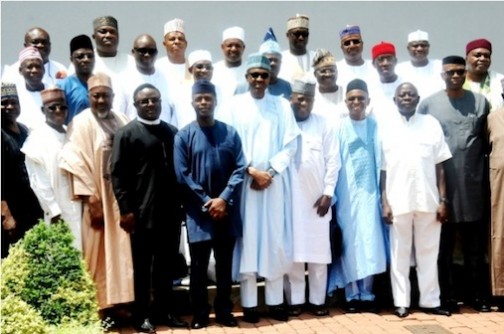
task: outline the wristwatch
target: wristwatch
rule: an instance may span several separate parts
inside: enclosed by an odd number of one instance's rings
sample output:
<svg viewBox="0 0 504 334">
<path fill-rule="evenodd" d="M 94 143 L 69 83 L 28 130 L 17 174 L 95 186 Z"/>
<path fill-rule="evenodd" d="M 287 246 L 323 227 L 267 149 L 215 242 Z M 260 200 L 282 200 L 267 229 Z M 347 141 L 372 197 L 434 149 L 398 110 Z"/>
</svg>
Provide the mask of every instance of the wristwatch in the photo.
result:
<svg viewBox="0 0 504 334">
<path fill-rule="evenodd" d="M 277 173 L 274 169 L 270 167 L 267 171 L 270 176 L 273 177 L 276 175 L 277 175 Z"/>
</svg>

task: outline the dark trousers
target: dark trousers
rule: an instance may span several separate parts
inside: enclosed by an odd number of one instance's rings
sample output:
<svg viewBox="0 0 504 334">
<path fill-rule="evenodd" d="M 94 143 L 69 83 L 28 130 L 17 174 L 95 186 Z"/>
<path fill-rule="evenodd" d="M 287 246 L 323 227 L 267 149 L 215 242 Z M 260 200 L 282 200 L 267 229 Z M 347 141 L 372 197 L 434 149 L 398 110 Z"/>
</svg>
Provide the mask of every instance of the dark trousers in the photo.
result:
<svg viewBox="0 0 504 334">
<path fill-rule="evenodd" d="M 173 273 L 174 265 L 178 253 L 180 238 L 180 228 L 171 230 L 141 229 L 131 234 L 131 241 L 134 272 L 135 310 L 135 318 L 140 319 L 155 316 L 162 316 L 173 311 L 173 307 L 170 303 L 173 299 Z M 151 303 L 151 289 L 153 292 L 153 303 Z"/>
<path fill-rule="evenodd" d="M 228 236 L 218 236 L 211 240 L 193 243 L 189 245 L 191 257 L 190 292 L 194 317 L 202 319 L 208 318 L 210 311 L 210 305 L 208 305 L 208 298 L 207 283 L 208 281 L 207 272 L 211 251 L 213 248 L 216 265 L 216 278 L 217 292 L 214 304 L 215 313 L 217 317 L 224 316 L 231 313 L 233 305 L 231 300 L 232 276 L 232 263 L 235 238 Z"/>
<path fill-rule="evenodd" d="M 462 223 L 446 223 L 442 225 L 440 246 L 440 250 L 438 258 L 439 279 L 441 291 L 441 300 L 444 302 L 451 300 L 458 300 L 456 287 L 460 281 L 463 281 L 462 288 L 470 302 L 476 299 L 485 299 L 489 296 L 488 265 L 485 260 L 485 256 L 487 249 L 487 226 L 483 220 L 478 222 Z M 463 277 L 454 275 L 453 255 L 455 246 L 457 233 L 460 233 L 462 244 L 462 249 L 464 264 Z"/>
</svg>

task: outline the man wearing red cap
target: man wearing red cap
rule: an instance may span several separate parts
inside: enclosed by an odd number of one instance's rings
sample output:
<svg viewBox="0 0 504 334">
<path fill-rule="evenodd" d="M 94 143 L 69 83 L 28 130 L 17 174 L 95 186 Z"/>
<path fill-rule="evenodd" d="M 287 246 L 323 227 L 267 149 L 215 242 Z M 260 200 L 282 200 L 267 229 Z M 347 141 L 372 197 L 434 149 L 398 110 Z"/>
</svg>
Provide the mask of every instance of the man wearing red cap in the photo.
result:
<svg viewBox="0 0 504 334">
<path fill-rule="evenodd" d="M 387 104 L 392 104 L 396 89 L 404 80 L 396 74 L 395 69 L 397 62 L 395 47 L 391 42 L 382 42 L 373 46 L 372 51 L 372 57 L 373 65 L 376 69 L 379 76 L 379 82 L 375 83 L 375 89 L 371 91 L 373 92 L 372 99 L 373 104 L 377 105 L 382 103 Z"/>
<path fill-rule="evenodd" d="M 504 81 L 504 75 L 493 71 L 489 69 L 491 64 L 492 45 L 491 42 L 485 39 L 477 39 L 468 43 L 466 47 L 466 54 L 467 72 L 466 81 L 463 87 L 474 92 L 484 95 L 490 103 L 491 112 L 496 110 L 504 106 L 504 100 L 502 96 L 502 89 Z"/>
<path fill-rule="evenodd" d="M 46 120 L 45 124 L 32 132 L 28 137 L 21 150 L 25 155 L 25 161 L 31 185 L 44 211 L 46 223 L 56 223 L 61 219 L 68 224 L 74 236 L 74 248 L 82 250 L 81 237 L 81 200 L 72 200 L 71 187 L 68 179 L 68 175 L 60 170 L 58 164 L 59 154 L 66 140 L 66 128 L 64 124 L 68 112 L 68 108 L 65 98 L 64 91 L 58 88 L 51 88 L 41 91 L 43 105 L 41 108 Z"/>
</svg>

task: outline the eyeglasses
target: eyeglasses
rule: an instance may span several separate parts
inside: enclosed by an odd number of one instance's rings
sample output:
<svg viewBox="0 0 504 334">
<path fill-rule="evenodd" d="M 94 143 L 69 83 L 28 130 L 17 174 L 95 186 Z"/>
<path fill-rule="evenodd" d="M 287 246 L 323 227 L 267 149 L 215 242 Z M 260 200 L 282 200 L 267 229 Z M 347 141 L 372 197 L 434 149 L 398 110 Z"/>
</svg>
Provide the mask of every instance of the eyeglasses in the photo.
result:
<svg viewBox="0 0 504 334">
<path fill-rule="evenodd" d="M 365 101 L 366 99 L 366 97 L 360 96 L 354 96 L 346 98 L 347 101 L 352 102 L 356 101 L 361 102 Z"/>
<path fill-rule="evenodd" d="M 269 73 L 265 72 L 253 72 L 248 74 L 254 79 L 258 79 L 260 76 L 263 79 L 268 79 L 270 75 Z"/>
<path fill-rule="evenodd" d="M 58 110 L 62 111 L 66 111 L 68 110 L 68 106 L 67 105 L 57 104 L 54 104 L 47 106 L 48 111 L 52 113 L 56 112 Z"/>
<path fill-rule="evenodd" d="M 141 106 L 148 106 L 149 104 L 149 102 L 153 104 L 157 104 L 161 102 L 161 99 L 159 98 L 144 98 L 146 99 L 137 100 L 136 103 Z"/>
<path fill-rule="evenodd" d="M 203 70 L 204 69 L 209 70 L 213 69 L 213 66 L 210 64 L 198 64 L 194 65 L 195 68 L 199 70 Z"/>
<path fill-rule="evenodd" d="M 448 76 L 450 76 L 450 77 L 455 75 L 456 73 L 459 76 L 463 76 L 465 73 L 466 72 L 465 69 L 460 69 L 456 70 L 448 70 L 443 72 Z"/>
<path fill-rule="evenodd" d="M 142 55 L 144 55 L 148 54 L 153 55 L 157 54 L 158 50 L 154 48 L 134 48 L 135 51 Z"/>
<path fill-rule="evenodd" d="M 292 35 L 296 38 L 302 37 L 305 38 L 309 37 L 309 32 L 307 31 L 294 31 L 293 33 L 292 31 Z"/>
<path fill-rule="evenodd" d="M 361 43 L 362 41 L 358 39 L 350 39 L 352 40 L 347 40 L 343 42 L 343 45 L 346 46 L 350 46 L 351 44 L 356 45 L 362 44 Z"/>
</svg>

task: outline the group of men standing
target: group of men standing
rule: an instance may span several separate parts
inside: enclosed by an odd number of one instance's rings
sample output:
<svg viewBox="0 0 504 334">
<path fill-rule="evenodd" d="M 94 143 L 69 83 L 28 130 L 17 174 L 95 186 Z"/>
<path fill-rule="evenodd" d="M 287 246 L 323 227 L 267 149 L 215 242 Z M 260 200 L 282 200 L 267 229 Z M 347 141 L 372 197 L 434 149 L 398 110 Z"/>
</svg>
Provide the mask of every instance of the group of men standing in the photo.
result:
<svg viewBox="0 0 504 334">
<path fill-rule="evenodd" d="M 133 318 L 137 330 L 155 334 L 155 325 L 189 326 L 175 315 L 172 284 L 182 225 L 185 221 L 190 252 L 190 293 L 193 311 L 192 329 L 204 328 L 210 324 L 206 273 L 213 251 L 217 289 L 214 305 L 217 323 L 231 327 L 239 325 L 232 313 L 231 282 L 239 280 L 244 322 L 257 323 L 260 319 L 257 280 L 264 277 L 267 315 L 282 322 L 305 311 L 306 305 L 315 316 L 329 315 L 325 296 L 344 287 L 346 312 L 379 311 L 373 286 L 375 276 L 389 269 L 396 316 L 407 317 L 411 306 L 410 265 L 416 265 L 420 294 L 419 305 L 425 312 L 448 316 L 457 309 L 459 298 L 454 290 L 453 256 L 457 232 L 461 233 L 470 303 L 479 311 L 489 311 L 488 281 L 479 274 L 486 271 L 485 249 L 491 198 L 492 278 L 493 295 L 502 295 L 502 198 L 503 113 L 488 71 L 491 43 L 481 38 L 467 44 L 467 57 L 445 56 L 438 70 L 445 88 L 429 96 L 421 96 L 418 89 L 434 79 L 418 68 L 427 67 L 428 43 L 427 33 L 413 32 L 408 40 L 413 66 L 423 75 L 395 74 L 395 47 L 385 41 L 373 47 L 372 62 L 362 59 L 362 38 L 359 26 L 347 26 L 339 33 L 345 58 L 338 62 L 328 50 L 308 51 L 309 18 L 298 14 L 286 23 L 290 49 L 282 52 L 271 29 L 259 51 L 242 60 L 245 35 L 240 26 L 224 30 L 222 45 L 224 61 L 213 66 L 211 54 L 203 49 L 194 52 L 185 59 L 186 42 L 182 19 L 170 20 L 163 29 L 167 57 L 155 61 L 158 51 L 153 37 L 144 34 L 135 39 L 131 56 L 117 53 L 118 23 L 112 16 L 93 20 L 95 51 L 88 36 L 78 35 L 69 43 L 73 73 L 53 88 L 44 82 L 48 60 L 49 35 L 41 28 L 29 30 L 18 65 L 21 77 L 8 74 L 14 83 L 2 82 L 2 169 L 10 172 L 2 189 L 2 254 L 8 251 L 3 240 L 14 242 L 40 217 L 53 224 L 61 219 L 69 224 L 97 288 L 97 299 L 104 318 L 112 306 L 134 301 Z M 470 63 L 472 83 L 492 95 L 492 102 L 466 88 L 466 60 Z M 39 125 L 30 117 L 30 130 L 17 120 L 26 109 L 44 119 Z M 308 304 L 306 300 L 305 269 L 308 273 Z M 23 99 L 17 90 L 29 92 Z"/>
</svg>

